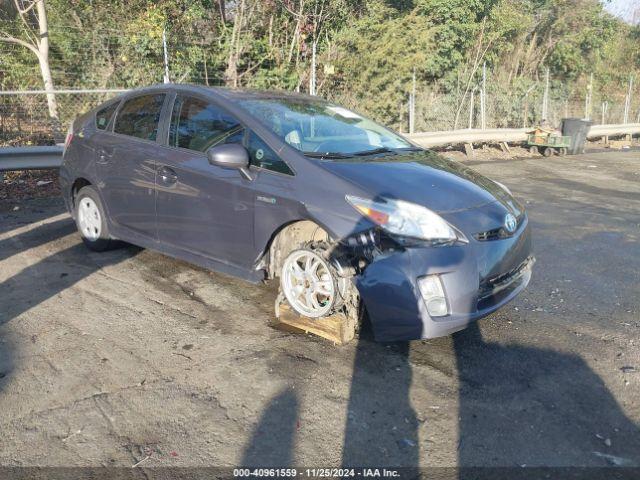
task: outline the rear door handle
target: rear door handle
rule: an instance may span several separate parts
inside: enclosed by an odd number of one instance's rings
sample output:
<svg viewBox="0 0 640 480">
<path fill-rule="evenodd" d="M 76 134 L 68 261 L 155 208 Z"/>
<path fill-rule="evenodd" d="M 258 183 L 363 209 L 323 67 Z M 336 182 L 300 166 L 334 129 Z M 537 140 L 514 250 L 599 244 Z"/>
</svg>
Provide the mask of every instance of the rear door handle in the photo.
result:
<svg viewBox="0 0 640 480">
<path fill-rule="evenodd" d="M 172 185 L 176 183 L 178 178 L 174 170 L 168 167 L 164 166 L 158 170 L 160 180 L 162 184 L 167 185 Z"/>
</svg>

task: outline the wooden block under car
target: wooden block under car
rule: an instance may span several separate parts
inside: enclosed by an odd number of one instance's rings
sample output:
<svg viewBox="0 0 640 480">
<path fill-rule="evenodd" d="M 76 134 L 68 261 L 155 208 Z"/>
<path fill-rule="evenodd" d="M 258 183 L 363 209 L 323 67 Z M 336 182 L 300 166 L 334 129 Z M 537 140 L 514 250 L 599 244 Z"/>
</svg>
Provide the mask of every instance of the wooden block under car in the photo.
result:
<svg viewBox="0 0 640 480">
<path fill-rule="evenodd" d="M 311 333 L 329 340 L 339 345 L 344 345 L 355 338 L 355 324 L 351 323 L 344 314 L 338 313 L 325 317 L 314 319 L 303 317 L 296 313 L 285 301 L 279 307 L 279 315 L 273 323 L 273 326 L 300 333 Z"/>
</svg>

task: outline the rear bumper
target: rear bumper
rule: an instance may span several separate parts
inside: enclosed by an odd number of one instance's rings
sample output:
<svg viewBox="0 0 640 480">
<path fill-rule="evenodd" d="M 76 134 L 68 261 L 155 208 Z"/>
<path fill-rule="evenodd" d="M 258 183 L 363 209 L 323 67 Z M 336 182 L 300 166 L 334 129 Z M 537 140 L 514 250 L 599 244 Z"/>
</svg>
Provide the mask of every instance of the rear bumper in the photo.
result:
<svg viewBox="0 0 640 480">
<path fill-rule="evenodd" d="M 461 246 L 413 248 L 381 255 L 373 261 L 357 279 L 356 284 L 369 315 L 376 341 L 393 341 L 431 338 L 448 335 L 463 329 L 471 323 L 497 310 L 515 298 L 529 284 L 533 262 L 529 225 L 526 218 L 514 236 L 505 239 L 483 242 L 471 240 L 469 244 Z M 442 283 L 449 307 L 449 315 L 433 318 L 428 314 L 417 283 L 419 277 L 438 273 Z"/>
<path fill-rule="evenodd" d="M 74 209 L 72 203 L 72 194 L 71 190 L 72 186 L 70 175 L 67 168 L 63 165 L 59 170 L 59 182 L 61 193 L 67 210 L 73 217 L 74 213 Z"/>
</svg>

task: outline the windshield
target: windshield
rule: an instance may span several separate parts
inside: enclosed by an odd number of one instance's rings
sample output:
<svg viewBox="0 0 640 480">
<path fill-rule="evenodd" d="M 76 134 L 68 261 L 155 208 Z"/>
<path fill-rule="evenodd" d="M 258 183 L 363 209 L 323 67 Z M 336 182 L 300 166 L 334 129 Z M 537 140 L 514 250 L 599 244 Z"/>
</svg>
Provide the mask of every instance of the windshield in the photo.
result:
<svg viewBox="0 0 640 480">
<path fill-rule="evenodd" d="M 392 152 L 404 149 L 416 149 L 416 147 L 388 129 L 345 108 L 319 100 L 292 98 L 272 98 L 243 100 L 239 102 L 240 107 L 247 111 L 269 128 L 285 142 L 309 156 L 328 157 L 345 157 L 362 154 Z"/>
</svg>

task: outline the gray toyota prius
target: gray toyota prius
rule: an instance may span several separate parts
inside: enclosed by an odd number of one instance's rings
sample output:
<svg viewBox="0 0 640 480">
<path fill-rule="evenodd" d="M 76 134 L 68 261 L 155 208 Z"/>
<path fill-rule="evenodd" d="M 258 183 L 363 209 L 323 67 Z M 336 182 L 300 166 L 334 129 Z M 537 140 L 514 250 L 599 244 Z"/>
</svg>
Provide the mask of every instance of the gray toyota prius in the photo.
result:
<svg viewBox="0 0 640 480">
<path fill-rule="evenodd" d="M 280 288 L 275 310 L 280 304 L 313 321 L 326 316 L 337 316 L 353 327 L 366 310 L 377 341 L 420 339 L 448 335 L 508 303 L 528 285 L 533 261 L 527 213 L 505 186 L 416 145 L 388 129 L 348 109 L 316 97 L 280 92 L 264 92 L 183 85 L 163 84 L 128 92 L 77 118 L 68 132 L 60 176 L 63 196 L 87 247 L 96 251 L 112 248 L 118 239 L 254 282 L 278 277 Z"/>
</svg>

